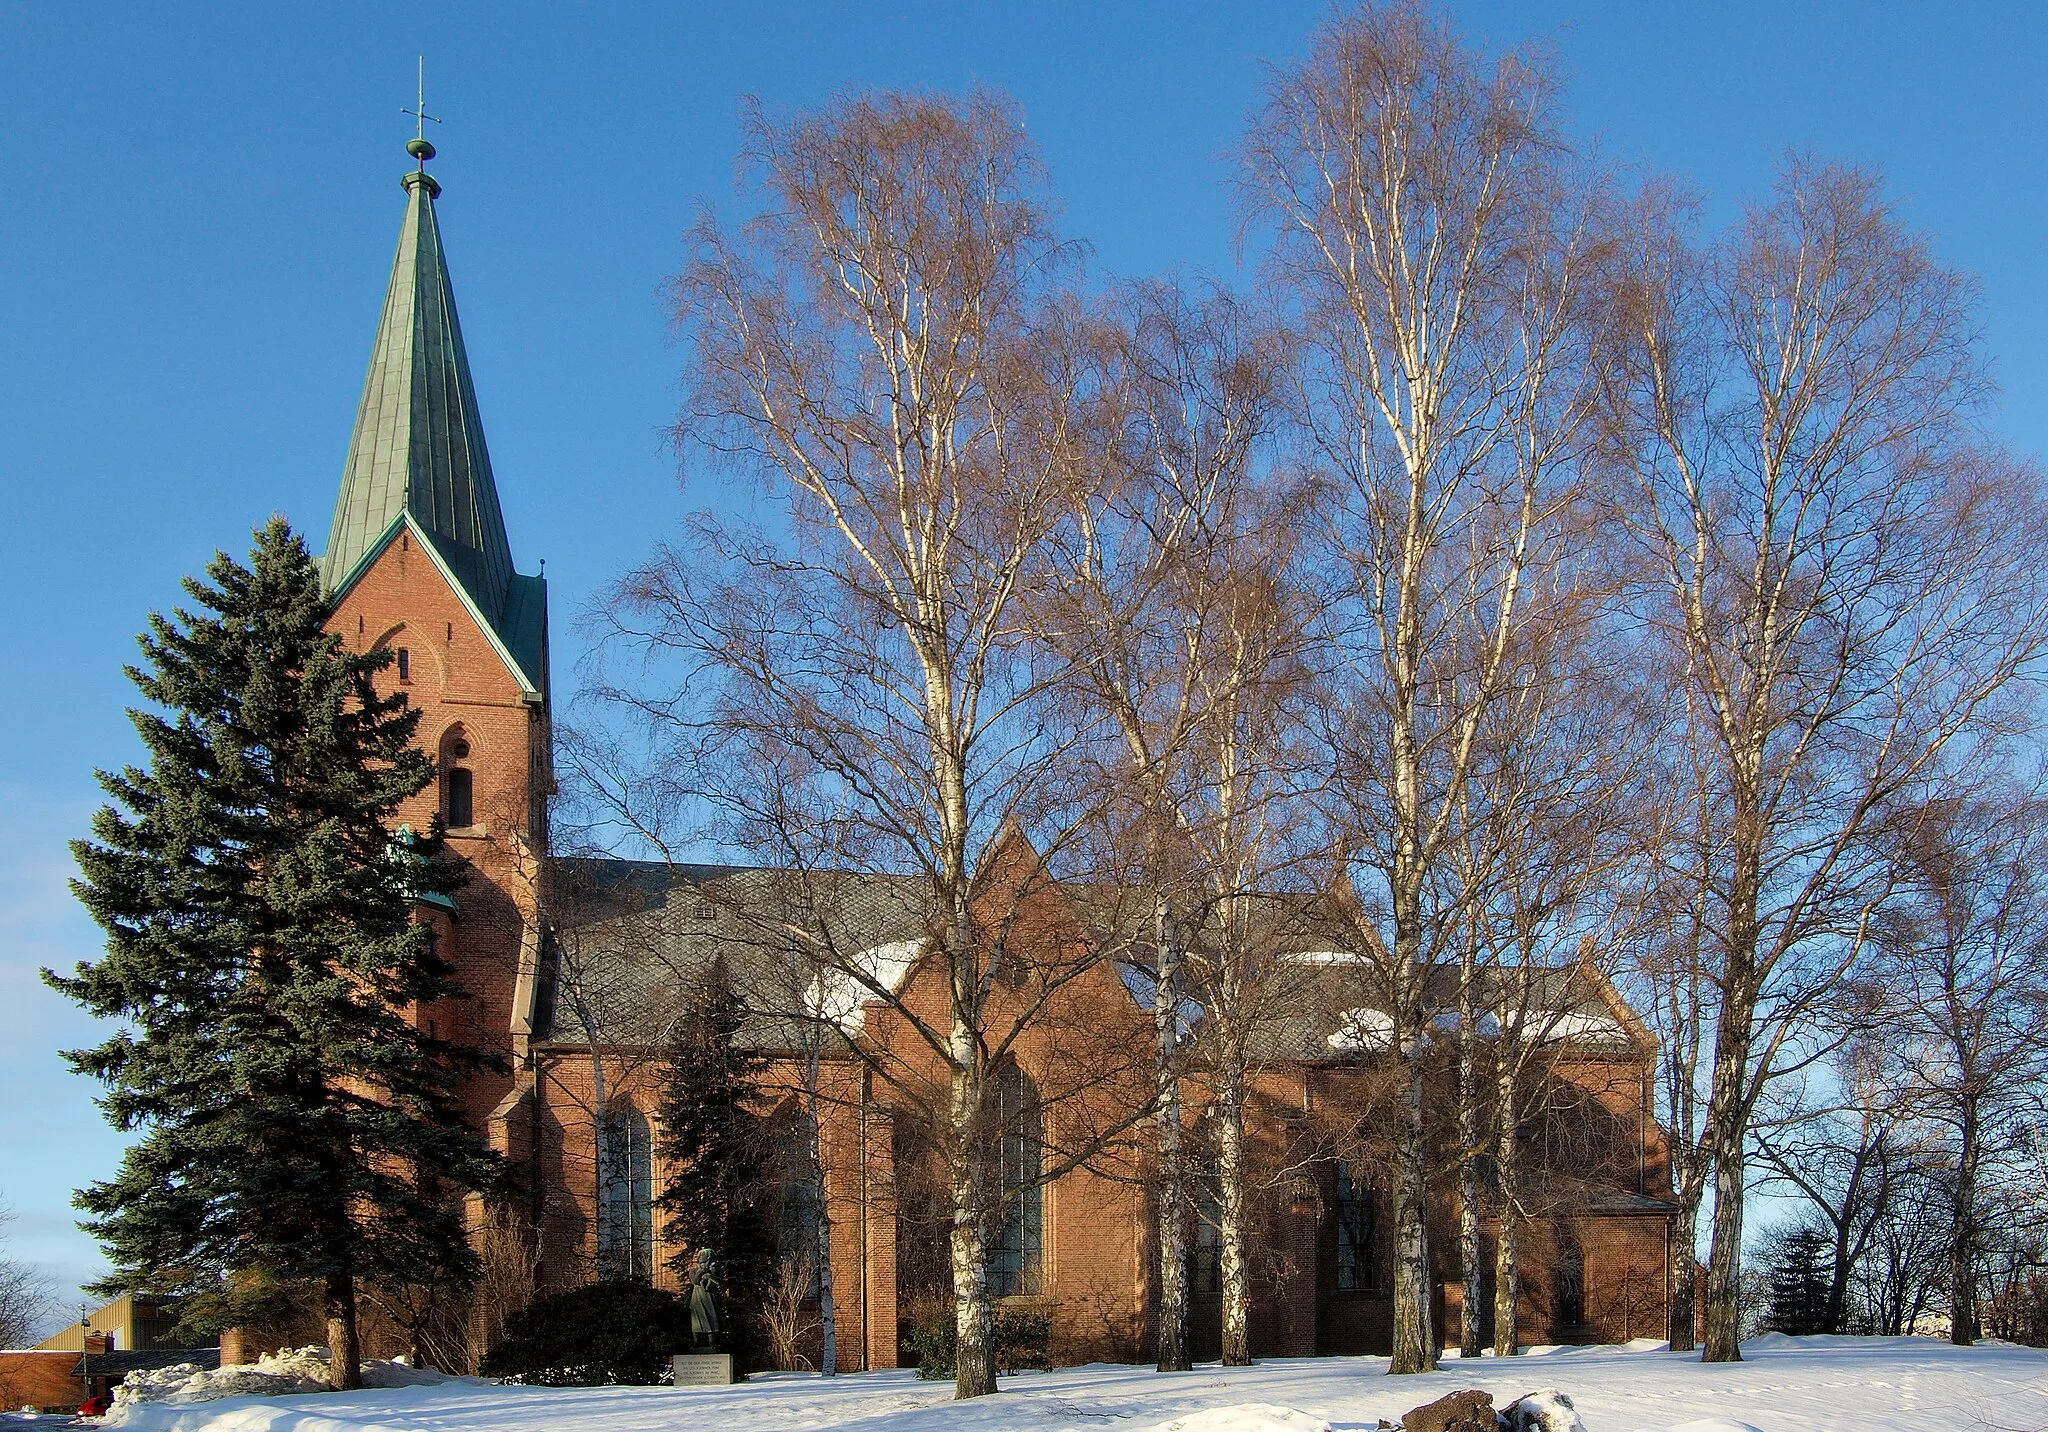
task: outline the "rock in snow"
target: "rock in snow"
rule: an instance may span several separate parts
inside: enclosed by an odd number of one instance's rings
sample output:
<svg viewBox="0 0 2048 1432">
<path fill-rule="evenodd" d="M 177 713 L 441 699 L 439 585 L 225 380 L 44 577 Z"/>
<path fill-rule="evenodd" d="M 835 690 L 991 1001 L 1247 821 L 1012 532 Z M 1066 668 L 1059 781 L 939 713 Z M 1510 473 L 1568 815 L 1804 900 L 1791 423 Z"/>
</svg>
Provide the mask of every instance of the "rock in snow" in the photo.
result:
<svg viewBox="0 0 2048 1432">
<path fill-rule="evenodd" d="M 1585 1425 L 1577 1413 L 1570 1397 L 1555 1389 L 1543 1389 L 1523 1396 L 1502 1409 L 1500 1415 L 1506 1427 L 1513 1432 L 1586 1432 Z"/>
<path fill-rule="evenodd" d="M 1464 1390 L 1451 1393 L 1405 1413 L 1400 1421 L 1403 1432 L 1497 1432 L 1498 1423 L 1491 1394 L 1481 1390 Z"/>
</svg>

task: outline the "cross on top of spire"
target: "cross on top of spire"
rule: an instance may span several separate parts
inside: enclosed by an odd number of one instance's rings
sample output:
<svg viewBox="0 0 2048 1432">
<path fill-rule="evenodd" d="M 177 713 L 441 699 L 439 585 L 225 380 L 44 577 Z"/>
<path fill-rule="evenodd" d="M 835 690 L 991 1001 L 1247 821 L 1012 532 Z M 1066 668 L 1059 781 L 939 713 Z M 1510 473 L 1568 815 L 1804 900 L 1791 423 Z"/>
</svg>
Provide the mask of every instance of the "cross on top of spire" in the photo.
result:
<svg viewBox="0 0 2048 1432">
<path fill-rule="evenodd" d="M 412 108 L 402 108 L 401 113 L 416 118 L 416 137 L 406 145 L 407 152 L 416 158 L 422 171 L 426 161 L 435 156 L 434 146 L 424 139 L 424 123 L 429 122 L 441 123 L 441 119 L 426 112 L 424 104 L 424 59 L 421 55 L 418 62 L 418 86 L 416 106 Z"/>
</svg>

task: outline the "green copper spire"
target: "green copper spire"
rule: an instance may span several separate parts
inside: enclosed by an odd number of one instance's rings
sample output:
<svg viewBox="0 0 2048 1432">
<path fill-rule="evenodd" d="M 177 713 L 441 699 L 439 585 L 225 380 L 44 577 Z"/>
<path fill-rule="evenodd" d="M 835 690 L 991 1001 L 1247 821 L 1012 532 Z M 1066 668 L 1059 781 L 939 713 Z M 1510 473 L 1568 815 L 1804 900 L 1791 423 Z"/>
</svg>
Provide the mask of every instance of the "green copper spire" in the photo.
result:
<svg viewBox="0 0 2048 1432">
<path fill-rule="evenodd" d="M 407 147 L 423 167 L 404 175 L 407 207 L 355 423 L 321 572 L 329 591 L 337 594 L 392 537 L 403 518 L 418 531 L 513 658 L 527 684 L 537 691 L 542 674 L 526 636 L 539 614 L 528 610 L 541 597 L 538 581 L 515 574 L 433 206 L 440 185 L 423 169 L 432 147 L 418 140 Z"/>
</svg>

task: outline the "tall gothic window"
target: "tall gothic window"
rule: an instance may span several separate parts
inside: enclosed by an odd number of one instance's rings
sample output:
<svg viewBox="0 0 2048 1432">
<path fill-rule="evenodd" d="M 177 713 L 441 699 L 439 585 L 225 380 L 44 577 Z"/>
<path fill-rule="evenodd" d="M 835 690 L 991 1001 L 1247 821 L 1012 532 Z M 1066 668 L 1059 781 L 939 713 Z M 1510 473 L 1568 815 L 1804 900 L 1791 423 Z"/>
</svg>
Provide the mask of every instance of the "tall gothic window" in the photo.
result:
<svg viewBox="0 0 2048 1432">
<path fill-rule="evenodd" d="M 1554 1321 L 1557 1329 L 1582 1327 L 1586 1321 L 1585 1279 L 1583 1250 L 1575 1228 L 1565 1222 L 1555 1227 L 1556 1254 L 1553 1269 L 1553 1303 Z"/>
<path fill-rule="evenodd" d="M 651 1126 L 643 1113 L 623 1102 L 606 1115 L 599 1162 L 600 1219 L 599 1224 L 599 1264 L 602 1277 L 648 1280 L 653 1272 L 653 1186 Z"/>
<path fill-rule="evenodd" d="M 1193 1218 L 1192 1235 L 1188 1253 L 1188 1290 L 1191 1296 L 1212 1297 L 1221 1295 L 1221 1208 L 1220 1191 L 1213 1161 L 1205 1160 L 1188 1172 Z"/>
<path fill-rule="evenodd" d="M 999 1077 L 997 1099 L 1000 1130 L 997 1177 L 1004 1199 L 1000 1223 L 989 1257 L 990 1294 L 997 1297 L 1038 1293 L 1041 1285 L 1043 1226 L 1043 1117 L 1034 1083 L 1014 1066 L 1006 1066 Z"/>
<path fill-rule="evenodd" d="M 824 1212 L 818 1184 L 813 1174 L 808 1131 L 804 1121 L 797 1118 L 781 1141 L 777 1157 L 779 1186 L 776 1210 L 776 1252 L 781 1263 L 799 1269 L 804 1298 L 817 1297 L 821 1281 L 818 1263 L 818 1240 Z"/>
<path fill-rule="evenodd" d="M 1350 1165 L 1341 1161 L 1337 1164 L 1335 1185 L 1336 1247 L 1336 1288 L 1340 1291 L 1361 1291 L 1375 1289 L 1375 1210 L 1372 1190 L 1369 1184 L 1354 1180 Z"/>
</svg>

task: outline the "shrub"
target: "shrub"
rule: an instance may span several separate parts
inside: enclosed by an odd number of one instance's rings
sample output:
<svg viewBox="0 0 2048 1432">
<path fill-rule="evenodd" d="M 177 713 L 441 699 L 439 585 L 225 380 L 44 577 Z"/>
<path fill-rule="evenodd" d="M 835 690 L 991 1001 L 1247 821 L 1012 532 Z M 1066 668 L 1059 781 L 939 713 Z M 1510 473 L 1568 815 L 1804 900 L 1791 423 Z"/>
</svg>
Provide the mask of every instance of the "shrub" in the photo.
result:
<svg viewBox="0 0 2048 1432">
<path fill-rule="evenodd" d="M 943 1380 L 955 1377 L 957 1369 L 957 1334 L 954 1304 L 949 1300 L 933 1299 L 914 1302 L 906 1341 L 917 1362 L 920 1379 Z M 1044 1313 L 1018 1308 L 998 1309 L 993 1330 L 998 1373 L 1050 1369 L 1050 1318 Z"/>
<path fill-rule="evenodd" d="M 1048 1314 L 1013 1307 L 998 1312 L 995 1328 L 996 1358 L 999 1372 L 1006 1373 L 1028 1370 L 1049 1371 L 1051 1367 L 1050 1354 L 1051 1323 Z"/>
<path fill-rule="evenodd" d="M 508 1319 L 502 1337 L 484 1358 L 481 1370 L 486 1375 L 542 1386 L 651 1385 L 662 1381 L 671 1355 L 690 1346 L 687 1302 L 676 1294 L 631 1281 L 601 1281 L 564 1293 L 542 1297 Z"/>
</svg>

